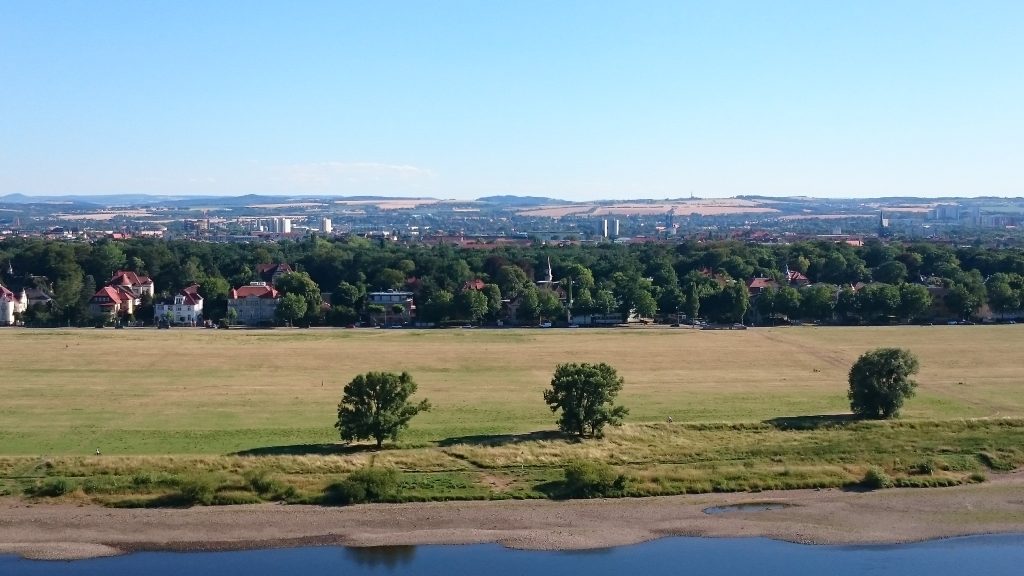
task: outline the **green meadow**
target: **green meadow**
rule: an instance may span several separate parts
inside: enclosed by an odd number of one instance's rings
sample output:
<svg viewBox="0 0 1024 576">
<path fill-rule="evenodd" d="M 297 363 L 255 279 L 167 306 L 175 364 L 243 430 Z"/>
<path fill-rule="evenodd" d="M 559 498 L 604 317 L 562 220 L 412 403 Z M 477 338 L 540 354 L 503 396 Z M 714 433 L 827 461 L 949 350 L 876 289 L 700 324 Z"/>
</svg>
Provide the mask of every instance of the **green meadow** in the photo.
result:
<svg viewBox="0 0 1024 576">
<path fill-rule="evenodd" d="M 403 499 L 545 497 L 568 461 L 585 458 L 610 463 L 631 478 L 631 495 L 848 485 L 858 482 L 871 465 L 885 469 L 901 486 L 945 485 L 977 480 L 1024 464 L 1024 368 L 1021 364 L 1024 326 L 797 327 L 730 331 L 675 329 L 380 330 L 294 329 L 264 330 L 0 330 L 0 346 L 9 353 L 0 385 L 0 493 L 38 493 L 41 485 L 61 478 L 60 496 L 115 503 L 126 499 L 155 497 L 176 490 L 187 478 L 206 477 L 225 503 L 268 498 L 252 486 L 254 474 L 291 487 L 291 499 L 310 500 L 328 484 L 363 464 L 386 465 L 403 470 Z M 410 371 L 434 409 L 417 417 L 399 443 L 382 451 L 339 444 L 333 425 L 343 385 L 355 375 L 369 370 Z M 540 398 L 558 362 L 608 362 L 626 379 L 620 402 L 631 409 L 625 425 L 598 440 L 579 442 L 554 434 L 554 417 Z M 847 417 L 846 373 L 859 354 L 878 345 L 907 347 L 920 357 L 919 390 L 897 422 L 857 422 Z"/>
</svg>

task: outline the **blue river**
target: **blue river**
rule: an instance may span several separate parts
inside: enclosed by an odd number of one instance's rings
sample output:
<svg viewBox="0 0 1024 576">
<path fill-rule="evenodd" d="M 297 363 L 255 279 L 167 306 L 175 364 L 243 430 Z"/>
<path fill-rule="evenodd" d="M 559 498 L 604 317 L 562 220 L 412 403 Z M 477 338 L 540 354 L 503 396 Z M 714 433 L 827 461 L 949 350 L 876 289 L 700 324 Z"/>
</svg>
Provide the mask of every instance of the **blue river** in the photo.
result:
<svg viewBox="0 0 1024 576">
<path fill-rule="evenodd" d="M 794 544 L 758 538 L 668 538 L 637 545 L 589 551 L 558 552 L 509 550 L 497 545 L 436 546 L 363 548 L 321 547 L 222 552 L 146 552 L 117 557 L 65 562 L 26 560 L 10 556 L 0 556 L 0 576 L 176 576 L 349 575 L 475 575 L 496 576 L 533 574 L 630 575 L 783 575 L 787 576 L 848 575 L 997 576 L 1024 575 L 1024 534 L 955 538 L 908 545 L 863 546 L 818 546 Z"/>
</svg>

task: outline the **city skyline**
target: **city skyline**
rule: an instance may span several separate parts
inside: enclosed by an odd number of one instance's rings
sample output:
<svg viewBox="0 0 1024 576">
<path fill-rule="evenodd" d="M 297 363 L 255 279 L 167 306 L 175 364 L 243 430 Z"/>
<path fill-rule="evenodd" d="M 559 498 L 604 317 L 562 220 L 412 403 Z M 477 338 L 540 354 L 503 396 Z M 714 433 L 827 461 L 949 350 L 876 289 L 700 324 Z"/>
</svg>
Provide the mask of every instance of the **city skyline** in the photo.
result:
<svg viewBox="0 0 1024 576">
<path fill-rule="evenodd" d="M 1024 171 L 1018 158 L 1024 126 L 1024 79 L 1014 72 L 1024 51 L 1024 6 L 1011 2 L 948 3 L 910 2 L 829 6 L 806 2 L 699 5 L 672 2 L 482 5 L 466 2 L 372 4 L 311 2 L 296 7 L 96 2 L 5 5 L 0 10 L 0 105 L 6 111 L 0 132 L 0 195 L 339 195 L 416 196 L 463 199 L 505 194 L 544 196 L 569 200 L 802 195 L 830 198 L 1024 196 Z"/>
</svg>

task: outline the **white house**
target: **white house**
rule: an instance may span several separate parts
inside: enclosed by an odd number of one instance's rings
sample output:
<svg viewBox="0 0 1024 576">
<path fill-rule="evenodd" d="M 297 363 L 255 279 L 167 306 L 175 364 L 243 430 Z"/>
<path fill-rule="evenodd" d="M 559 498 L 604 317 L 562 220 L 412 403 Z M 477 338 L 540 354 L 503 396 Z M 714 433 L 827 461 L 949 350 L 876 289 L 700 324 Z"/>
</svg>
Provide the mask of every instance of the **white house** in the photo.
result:
<svg viewBox="0 0 1024 576">
<path fill-rule="evenodd" d="M 195 326 L 201 324 L 203 320 L 203 299 L 198 292 L 199 284 L 192 284 L 175 295 L 172 302 L 159 303 L 154 305 L 154 320 L 158 323 L 164 319 L 170 318 L 172 324 Z"/>
<path fill-rule="evenodd" d="M 28 306 L 28 300 L 24 290 L 18 295 L 0 284 L 0 325 L 13 325 L 15 322 L 15 314 L 24 313 Z"/>
</svg>

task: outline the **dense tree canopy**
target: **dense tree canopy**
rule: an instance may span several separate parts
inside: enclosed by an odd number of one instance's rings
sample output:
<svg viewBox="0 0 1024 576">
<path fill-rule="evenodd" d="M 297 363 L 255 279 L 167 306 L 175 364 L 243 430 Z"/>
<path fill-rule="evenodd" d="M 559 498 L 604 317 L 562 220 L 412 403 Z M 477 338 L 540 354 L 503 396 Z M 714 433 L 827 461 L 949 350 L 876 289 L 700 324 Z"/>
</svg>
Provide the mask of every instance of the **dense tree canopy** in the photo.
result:
<svg viewBox="0 0 1024 576">
<path fill-rule="evenodd" d="M 341 439 L 348 442 L 372 438 L 380 448 L 385 439 L 397 440 L 401 431 L 408 427 L 410 421 L 417 413 L 430 410 L 430 402 L 424 399 L 417 403 L 413 403 L 408 400 L 417 391 L 417 385 L 408 373 L 369 372 L 357 376 L 345 386 L 342 399 L 338 406 L 338 419 L 335 426 L 339 431 Z"/>
<path fill-rule="evenodd" d="M 558 421 L 558 426 L 561 431 L 582 436 L 588 433 L 593 436 L 600 436 L 605 425 L 618 425 L 629 411 L 625 407 L 614 405 L 614 400 L 623 387 L 623 380 L 612 367 L 606 364 L 570 363 L 557 365 L 551 384 L 551 388 L 543 392 L 544 399 L 553 412 L 561 412 Z"/>
<path fill-rule="evenodd" d="M 853 413 L 859 416 L 869 418 L 891 418 L 897 416 L 906 398 L 913 397 L 917 383 L 909 378 L 918 372 L 919 364 L 916 356 L 906 350 L 895 348 L 879 348 L 862 355 L 850 369 L 848 396 Z"/>
<path fill-rule="evenodd" d="M 282 292 L 300 294 L 307 304 L 302 322 L 347 324 L 365 315 L 368 292 L 391 289 L 413 292 L 419 317 L 426 321 L 494 321 L 503 316 L 503 301 L 518 303 L 524 322 L 565 318 L 566 299 L 555 302 L 535 281 L 546 280 L 549 261 L 554 279 L 572 290 L 574 314 L 629 314 L 647 318 L 685 316 L 723 322 L 743 320 L 766 323 L 783 319 L 883 323 L 906 321 L 934 314 L 933 304 L 954 317 L 972 317 L 987 304 L 996 313 L 1014 315 L 1024 303 L 1024 251 L 1017 249 L 958 248 L 943 244 L 868 241 L 862 248 L 824 240 L 772 245 L 728 241 L 661 244 L 534 245 L 471 250 L 440 246 L 371 243 L 360 237 L 327 239 L 311 236 L 298 241 L 287 240 L 252 245 L 140 239 L 87 243 L 15 238 L 0 241 L 0 262 L 10 262 L 14 275 L 0 269 L 0 282 L 13 289 L 44 284 L 56 300 L 51 308 L 24 315 L 38 325 L 89 323 L 88 292 L 105 284 L 114 269 L 123 268 L 151 276 L 157 288 L 157 298 L 168 297 L 191 282 L 200 283 L 206 318 L 217 319 L 225 314 L 228 289 L 259 279 L 255 273 L 260 264 L 287 262 L 297 271 L 277 281 Z M 742 286 L 757 276 L 778 282 L 778 288 L 750 298 L 745 312 Z M 486 311 L 481 315 L 480 298 L 459 296 L 474 278 L 483 282 Z M 789 285 L 782 276 L 785 268 L 805 274 L 811 286 Z M 329 292 L 331 309 L 321 306 Z"/>
</svg>

